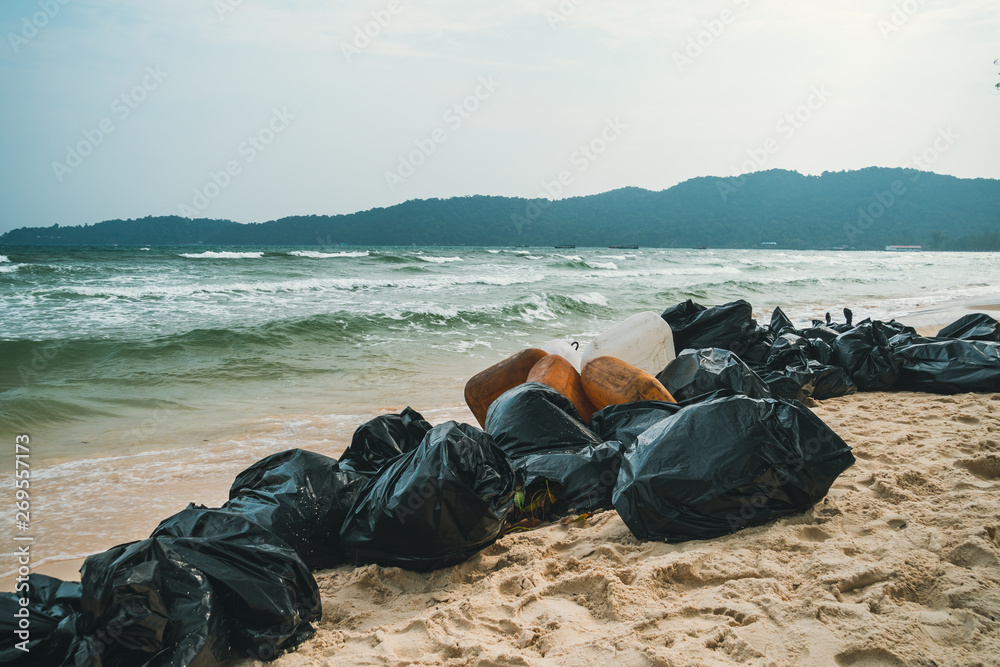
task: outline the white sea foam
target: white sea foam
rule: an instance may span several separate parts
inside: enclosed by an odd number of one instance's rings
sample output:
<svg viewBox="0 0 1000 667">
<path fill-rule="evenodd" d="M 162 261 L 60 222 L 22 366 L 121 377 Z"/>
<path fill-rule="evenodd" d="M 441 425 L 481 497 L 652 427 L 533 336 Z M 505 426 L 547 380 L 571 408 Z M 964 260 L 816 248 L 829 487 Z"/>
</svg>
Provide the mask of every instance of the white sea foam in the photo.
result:
<svg viewBox="0 0 1000 667">
<path fill-rule="evenodd" d="M 315 251 L 293 251 L 288 254 L 293 256 L 318 259 L 329 258 L 358 258 L 370 256 L 370 251 L 351 251 L 327 253 Z"/>
<path fill-rule="evenodd" d="M 537 283 L 545 279 L 545 275 L 534 272 L 519 274 L 510 273 L 491 275 L 454 275 L 404 279 L 320 278 L 270 282 L 207 284 L 197 285 L 188 283 L 180 285 L 165 285 L 152 283 L 135 286 L 111 286 L 77 285 L 56 290 L 60 292 L 76 294 L 83 296 L 139 299 L 147 297 L 175 297 L 218 294 L 284 293 L 395 288 L 422 290 L 432 290 L 464 285 L 481 285 L 502 286 Z M 53 292 L 38 292 L 44 294 Z"/>
<path fill-rule="evenodd" d="M 4 266 L 0 266 L 0 273 L 11 273 L 17 271 L 20 267 L 20 265 L 14 264 L 15 265 Z"/>
<path fill-rule="evenodd" d="M 499 250 L 489 249 L 486 251 L 491 254 L 498 254 L 502 251 Z"/>
<path fill-rule="evenodd" d="M 191 259 L 258 259 L 263 257 L 264 252 L 254 252 L 206 251 L 201 253 L 182 253 L 178 256 Z"/>
<path fill-rule="evenodd" d="M 4 255 L 0 255 L 0 263 L 9 263 L 10 261 L 8 257 Z"/>
<path fill-rule="evenodd" d="M 591 305 L 608 306 L 608 299 L 598 292 L 590 292 L 586 293 L 575 294 L 571 296 L 574 300 Z"/>
<path fill-rule="evenodd" d="M 724 266 L 726 267 L 687 267 L 625 270 L 616 275 L 623 277 L 675 276 L 696 276 L 727 275 L 738 275 L 742 273 L 740 270 L 734 267 Z"/>
<path fill-rule="evenodd" d="M 578 255 L 565 255 L 557 253 L 556 252 L 555 256 L 565 259 L 569 261 L 583 261 L 582 257 Z"/>
<path fill-rule="evenodd" d="M 417 259 L 427 262 L 440 264 L 456 262 L 460 262 L 464 260 L 459 257 L 438 257 L 434 256 L 416 255 Z"/>
<path fill-rule="evenodd" d="M 617 270 L 618 266 L 613 262 L 604 262 L 586 261 L 585 263 L 589 266 L 596 269 L 609 270 Z"/>
</svg>

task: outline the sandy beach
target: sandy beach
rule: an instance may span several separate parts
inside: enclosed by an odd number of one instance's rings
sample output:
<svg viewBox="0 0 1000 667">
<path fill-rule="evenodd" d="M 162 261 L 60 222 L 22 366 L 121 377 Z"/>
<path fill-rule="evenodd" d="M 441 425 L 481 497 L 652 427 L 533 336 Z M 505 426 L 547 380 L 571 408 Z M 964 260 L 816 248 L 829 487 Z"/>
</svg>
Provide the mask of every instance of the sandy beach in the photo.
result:
<svg viewBox="0 0 1000 667">
<path fill-rule="evenodd" d="M 427 574 L 375 566 L 345 567 L 315 573 L 323 598 L 323 618 L 314 637 L 273 663 L 241 662 L 241 666 L 272 664 L 283 667 L 326 665 L 912 665 L 1000 665 L 1000 398 L 1000 394 L 937 395 L 896 392 L 859 394 L 807 404 L 853 447 L 858 462 L 840 477 L 825 500 L 805 514 L 717 539 L 674 545 L 636 540 L 614 511 L 508 536 L 461 565 Z M 361 415 L 316 422 L 293 415 L 291 431 L 286 420 L 264 420 L 272 431 L 262 441 L 258 425 L 249 427 L 247 439 L 214 443 L 200 452 L 212 466 L 168 468 L 159 483 L 173 491 L 159 500 L 156 509 L 119 524 L 114 541 L 141 539 L 160 521 L 193 500 L 215 506 L 223 503 L 232 476 L 268 452 L 296 446 L 339 457 Z M 82 558 L 45 562 L 34 571 L 77 581 Z M 464 404 L 424 412 L 436 424 L 448 419 L 475 422 Z M 912 318 L 922 336 L 936 335 L 941 309 Z M 99 526 L 100 502 L 80 507 L 80 526 Z M 969 305 L 953 304 L 948 317 L 969 313 Z M 401 404 L 376 411 L 399 412 Z"/>
<path fill-rule="evenodd" d="M 325 615 L 314 638 L 272 663 L 279 667 L 333 665 L 1000 665 L 1000 399 L 1000 394 L 943 396 L 907 393 L 869 393 L 833 399 L 810 406 L 854 448 L 858 463 L 841 476 L 824 501 L 805 514 L 714 540 L 673 545 L 637 541 L 613 511 L 581 521 L 508 536 L 462 565 L 424 575 L 374 566 L 340 568 L 317 573 Z"/>
</svg>

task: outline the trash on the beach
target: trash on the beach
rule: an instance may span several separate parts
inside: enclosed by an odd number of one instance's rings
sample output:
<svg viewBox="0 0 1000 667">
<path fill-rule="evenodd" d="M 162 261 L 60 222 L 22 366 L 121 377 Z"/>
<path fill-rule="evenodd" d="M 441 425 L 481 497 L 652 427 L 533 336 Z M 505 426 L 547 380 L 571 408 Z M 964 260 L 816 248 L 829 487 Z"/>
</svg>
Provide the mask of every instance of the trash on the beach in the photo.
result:
<svg viewBox="0 0 1000 667">
<path fill-rule="evenodd" d="M 462 562 L 499 538 L 506 517 L 514 502 L 516 479 L 510 460 L 487 433 L 468 425 L 448 422 L 431 429 L 416 449 L 396 459 L 371 480 L 353 505 L 341 530 L 340 540 L 351 561 L 424 571 L 447 567 Z"/>
<path fill-rule="evenodd" d="M 73 649 L 78 642 L 75 629 L 81 613 L 82 591 L 80 582 L 64 582 L 54 578 L 31 572 L 26 579 L 27 593 L 19 588 L 20 593 L 0 593 L 0 664 L 7 666 L 56 667 L 66 664 L 74 664 L 72 660 Z M 25 607 L 20 604 L 21 599 L 30 600 Z M 22 628 L 21 619 L 26 619 L 27 626 Z"/>
<path fill-rule="evenodd" d="M 557 451 L 549 451 L 525 456 L 514 461 L 514 467 L 524 484 L 508 522 L 514 524 L 526 518 L 550 521 L 572 513 L 585 513 L 612 508 L 611 497 L 618 475 L 621 459 L 619 442 L 605 442 L 580 449 Z"/>
<path fill-rule="evenodd" d="M 1000 322 L 985 313 L 972 313 L 962 317 L 938 332 L 937 337 L 994 342 L 1000 342 Z"/>
<path fill-rule="evenodd" d="M 891 389 L 895 384 L 899 374 L 899 363 L 893 355 L 886 329 L 867 321 L 848 331 L 840 334 L 832 344 L 834 352 L 834 363 L 845 370 L 860 391 L 885 391 Z"/>
<path fill-rule="evenodd" d="M 486 420 L 486 430 L 498 447 L 513 459 L 549 451 L 576 450 L 602 443 L 601 439 L 585 426 L 574 405 L 564 396 L 547 385 L 535 382 L 529 382 L 513 388 L 495 401 Z"/>
<path fill-rule="evenodd" d="M 791 321 L 779 306 L 774 308 L 770 322 L 770 328 L 776 336 L 781 334 L 788 330 L 794 333 L 798 332 Z"/>
<path fill-rule="evenodd" d="M 801 330 L 777 307 L 768 326 L 758 326 L 746 300 L 708 309 L 688 300 L 658 315 L 642 312 L 599 336 L 583 355 L 563 340 L 524 350 L 474 376 L 465 387 L 466 402 L 485 431 L 452 421 L 434 428 L 411 408 L 360 425 L 340 461 L 297 448 L 269 456 L 239 474 L 222 509 L 191 506 L 161 523 L 149 539 L 116 547 L 86 559 L 80 585 L 31 574 L 31 654 L 15 648 L 18 595 L 0 593 L 0 663 L 15 665 L 223 665 L 234 659 L 271 660 L 309 637 L 321 613 L 320 593 L 309 569 L 365 562 L 426 572 L 463 562 L 507 532 L 614 507 L 636 538 L 675 541 L 714 538 L 810 509 L 855 460 L 848 445 L 798 400 L 831 398 L 860 391 L 895 389 L 941 393 L 1000 391 L 1000 323 L 985 314 L 966 315 L 930 339 L 895 321 L 854 321 L 845 308 L 846 323 L 818 320 Z"/>
<path fill-rule="evenodd" d="M 351 443 L 339 460 L 340 467 L 371 475 L 378 473 L 383 467 L 401 455 L 413 450 L 420 444 L 426 434 L 432 427 L 421 414 L 408 407 L 398 414 L 380 415 L 357 428 L 353 435 Z"/>
<path fill-rule="evenodd" d="M 698 350 L 685 350 L 656 377 L 677 401 L 687 400 L 723 389 L 730 389 L 753 398 L 771 398 L 771 392 L 763 380 L 740 359 L 735 353 L 717 348 L 709 348 Z"/>
<path fill-rule="evenodd" d="M 703 306 L 688 300 L 664 311 L 661 316 L 672 329 L 675 350 L 679 352 L 686 349 L 720 348 L 730 350 L 737 346 L 744 332 L 754 330 L 756 325 L 752 317 L 752 305 L 743 299 L 707 309 Z"/>
<path fill-rule="evenodd" d="M 315 580 L 295 551 L 271 532 L 239 513 L 193 506 L 163 521 L 148 539 L 114 548 L 86 559 L 82 569 L 82 616 L 76 628 L 78 639 L 74 664 L 101 665 L 223 665 L 233 658 L 271 660 L 314 634 L 312 623 L 321 617 L 321 601 Z"/>
<path fill-rule="evenodd" d="M 775 339 L 775 334 L 769 326 L 760 326 L 752 324 L 744 327 L 738 342 L 732 346 L 731 351 L 738 355 L 742 361 L 752 368 L 762 367 L 767 358 Z"/>
<path fill-rule="evenodd" d="M 856 393 L 857 389 L 844 369 L 837 366 L 826 365 L 817 361 L 809 360 L 777 370 L 767 372 L 760 377 L 767 385 L 773 397 L 803 401 L 807 398 L 822 400 Z"/>
<path fill-rule="evenodd" d="M 582 355 L 579 343 L 571 343 L 567 341 L 558 339 L 553 339 L 538 347 L 551 355 L 558 355 L 569 361 L 574 368 L 579 372 L 582 368 Z"/>
<path fill-rule="evenodd" d="M 780 370 L 788 366 L 804 365 L 810 361 L 814 361 L 825 365 L 829 363 L 833 354 L 831 346 L 821 338 L 807 338 L 794 331 L 787 330 L 775 338 L 764 365 L 771 370 Z"/>
<path fill-rule="evenodd" d="M 666 418 L 679 412 L 683 408 L 678 403 L 659 401 L 641 401 L 632 403 L 609 406 L 594 414 L 591 424 L 592 429 L 603 441 L 619 441 L 624 449 L 634 443 L 639 435 Z"/>
<path fill-rule="evenodd" d="M 481 426 L 485 428 L 487 415 L 491 405 L 497 398 L 510 389 L 525 382 L 529 373 L 538 361 L 549 353 L 537 348 L 530 348 L 521 351 L 503 360 L 472 377 L 465 386 L 464 396 L 467 404 Z"/>
<path fill-rule="evenodd" d="M 599 410 L 607 406 L 649 400 L 675 402 L 674 398 L 653 375 L 618 359 L 611 357 L 599 357 L 586 363 L 582 375 L 583 387 L 594 406 Z"/>
<path fill-rule="evenodd" d="M 229 494 L 230 499 L 221 509 L 242 514 L 271 531 L 294 549 L 311 570 L 334 567 L 345 562 L 339 547 L 340 529 L 350 507 L 371 476 L 359 473 L 331 458 L 317 453 L 299 449 L 293 449 L 269 456 L 240 473 L 232 484 Z"/>
<path fill-rule="evenodd" d="M 640 539 L 658 539 L 672 542 L 713 538 L 804 511 L 823 498 L 836 478 L 855 462 L 850 447 L 818 417 L 800 403 L 769 399 L 757 400 L 739 395 L 692 405 L 645 431 L 625 452 L 613 499 L 614 507 L 635 536 Z"/>
<path fill-rule="evenodd" d="M 653 375 L 663 369 L 676 355 L 671 327 L 652 310 L 635 314 L 599 335 L 585 348 L 582 357 L 583 368 L 598 357 L 613 357 Z"/>
<path fill-rule="evenodd" d="M 528 375 L 527 382 L 536 382 L 544 384 L 556 390 L 573 404 L 584 423 L 589 423 L 595 408 L 584 390 L 580 374 L 569 361 L 557 354 L 551 354 L 539 360 Z"/>
<path fill-rule="evenodd" d="M 910 344 L 896 349 L 894 353 L 900 364 L 900 370 L 897 388 L 912 391 L 947 394 L 970 392 L 1000 392 L 1000 343 L 972 340 L 952 339 Z"/>
</svg>

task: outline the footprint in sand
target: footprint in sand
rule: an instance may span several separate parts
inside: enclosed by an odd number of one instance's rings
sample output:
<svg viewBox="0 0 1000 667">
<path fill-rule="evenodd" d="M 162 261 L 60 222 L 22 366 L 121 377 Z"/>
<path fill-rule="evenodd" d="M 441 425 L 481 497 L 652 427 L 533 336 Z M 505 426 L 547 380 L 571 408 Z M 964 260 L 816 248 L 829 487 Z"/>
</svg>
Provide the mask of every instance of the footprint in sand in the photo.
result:
<svg viewBox="0 0 1000 667">
<path fill-rule="evenodd" d="M 966 469 L 974 475 L 982 479 L 991 480 L 1000 477 L 1000 455 L 994 454 L 989 454 L 969 459 L 962 459 L 956 462 L 956 466 Z"/>
<path fill-rule="evenodd" d="M 903 667 L 906 663 L 898 657 L 886 650 L 882 649 L 857 649 L 847 651 L 837 654 L 834 658 L 837 664 L 846 667 L 893 667 L 898 666 Z"/>
<path fill-rule="evenodd" d="M 812 526 L 802 528 L 799 532 L 800 537 L 805 540 L 815 542 L 823 542 L 832 538 L 832 535 L 817 527 Z"/>
</svg>

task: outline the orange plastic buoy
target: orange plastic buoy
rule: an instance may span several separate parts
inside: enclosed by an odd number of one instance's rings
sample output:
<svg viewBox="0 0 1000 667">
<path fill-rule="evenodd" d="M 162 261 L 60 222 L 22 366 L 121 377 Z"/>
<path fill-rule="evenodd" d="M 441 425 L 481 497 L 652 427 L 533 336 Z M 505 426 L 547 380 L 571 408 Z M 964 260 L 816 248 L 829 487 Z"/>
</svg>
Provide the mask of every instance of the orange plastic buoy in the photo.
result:
<svg viewBox="0 0 1000 667">
<path fill-rule="evenodd" d="M 596 358 L 585 364 L 581 377 L 583 388 L 596 409 L 600 410 L 609 405 L 615 405 L 647 400 L 656 400 L 677 403 L 667 389 L 652 375 L 617 358 L 604 356 Z"/>
<path fill-rule="evenodd" d="M 531 370 L 537 362 L 547 355 L 546 351 L 536 348 L 528 348 L 509 357 L 472 377 L 467 383 L 465 389 L 465 398 L 466 402 L 481 426 L 485 429 L 485 422 L 489 407 L 497 398 L 510 389 L 525 382 Z"/>
<path fill-rule="evenodd" d="M 550 354 L 537 362 L 530 372 L 527 378 L 527 382 L 540 382 L 554 389 L 573 403 L 585 424 L 589 424 L 595 408 L 584 390 L 580 375 L 570 361 L 557 354 Z"/>
</svg>

